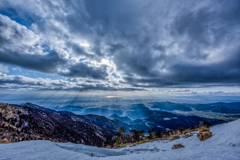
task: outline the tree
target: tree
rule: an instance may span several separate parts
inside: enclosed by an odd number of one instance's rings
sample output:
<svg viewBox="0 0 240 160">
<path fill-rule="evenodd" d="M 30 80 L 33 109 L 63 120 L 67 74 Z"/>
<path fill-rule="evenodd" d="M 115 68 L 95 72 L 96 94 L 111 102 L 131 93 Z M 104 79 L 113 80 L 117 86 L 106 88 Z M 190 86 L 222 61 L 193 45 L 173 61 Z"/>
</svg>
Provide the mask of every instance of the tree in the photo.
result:
<svg viewBox="0 0 240 160">
<path fill-rule="evenodd" d="M 125 133 L 126 129 L 121 126 L 120 129 L 121 133 Z"/>
<path fill-rule="evenodd" d="M 126 129 L 121 126 L 120 129 L 115 131 L 115 132 L 118 136 L 122 138 L 126 136 L 124 134 L 126 130 Z"/>
<path fill-rule="evenodd" d="M 130 131 L 133 135 L 133 139 L 137 140 L 136 141 L 140 140 L 140 137 L 143 136 L 144 130 L 141 130 L 141 131 L 133 129 L 134 130 L 130 130 Z"/>
<path fill-rule="evenodd" d="M 151 129 L 153 130 L 149 130 L 149 138 L 154 139 L 156 138 L 156 134 L 154 128 Z"/>
<path fill-rule="evenodd" d="M 160 129 L 158 129 L 158 133 L 157 131 L 156 135 L 158 138 L 162 138 L 162 134 Z"/>
</svg>

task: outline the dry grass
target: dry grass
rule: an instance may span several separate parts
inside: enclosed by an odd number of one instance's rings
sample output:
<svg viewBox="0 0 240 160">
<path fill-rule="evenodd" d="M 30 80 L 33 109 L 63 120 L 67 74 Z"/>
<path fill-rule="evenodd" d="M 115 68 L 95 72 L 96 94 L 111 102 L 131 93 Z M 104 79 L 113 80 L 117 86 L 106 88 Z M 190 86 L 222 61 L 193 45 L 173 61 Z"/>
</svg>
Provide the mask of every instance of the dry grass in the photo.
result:
<svg viewBox="0 0 240 160">
<path fill-rule="evenodd" d="M 197 135 L 197 137 L 198 137 L 200 141 L 204 141 L 209 138 L 212 137 L 212 132 L 208 131 L 201 131 L 203 132 L 199 132 Z"/>
<path fill-rule="evenodd" d="M 188 133 L 191 133 L 197 131 L 197 129 L 187 129 L 183 131 L 182 134 L 184 134 L 184 135 Z"/>
<path fill-rule="evenodd" d="M 200 139 L 198 140 L 204 141 L 209 138 L 212 137 L 212 132 L 210 132 L 210 129 L 205 127 L 200 127 L 202 128 L 198 128 L 199 134 L 198 132 L 197 137 Z"/>
<path fill-rule="evenodd" d="M 10 143 L 7 138 L 3 138 L 1 141 L 2 144 L 5 144 Z"/>
<path fill-rule="evenodd" d="M 170 139 L 171 141 L 174 140 L 181 138 L 180 137 L 180 135 L 178 134 L 176 135 L 172 135 Z"/>
<path fill-rule="evenodd" d="M 137 145 L 138 144 L 134 143 L 129 146 L 130 147 L 132 147 Z"/>
<path fill-rule="evenodd" d="M 109 148 L 107 149 L 113 148 L 109 145 L 108 145 L 104 148 Z"/>
<path fill-rule="evenodd" d="M 187 138 L 193 136 L 193 133 L 187 133 L 183 135 L 183 138 Z"/>
<path fill-rule="evenodd" d="M 127 146 L 127 144 L 119 144 L 115 145 L 115 143 L 113 147 L 114 149 L 118 148 L 122 148 Z"/>
<path fill-rule="evenodd" d="M 123 143 L 119 144 L 115 143 L 113 147 L 114 149 L 118 148 L 122 148 L 127 146 L 132 147 L 137 145 L 146 143 L 151 142 L 163 140 L 167 140 L 168 139 L 161 138 L 157 138 L 153 140 L 146 139 L 142 141 L 135 142 L 129 143 Z"/>
<path fill-rule="evenodd" d="M 203 132 L 209 132 L 210 130 L 210 129 L 205 127 L 201 127 L 201 128 L 196 129 L 200 132 L 198 133 Z"/>
<path fill-rule="evenodd" d="M 184 148 L 186 146 L 183 146 L 183 145 L 179 143 L 180 144 L 177 144 L 173 145 L 172 149 Z"/>
</svg>

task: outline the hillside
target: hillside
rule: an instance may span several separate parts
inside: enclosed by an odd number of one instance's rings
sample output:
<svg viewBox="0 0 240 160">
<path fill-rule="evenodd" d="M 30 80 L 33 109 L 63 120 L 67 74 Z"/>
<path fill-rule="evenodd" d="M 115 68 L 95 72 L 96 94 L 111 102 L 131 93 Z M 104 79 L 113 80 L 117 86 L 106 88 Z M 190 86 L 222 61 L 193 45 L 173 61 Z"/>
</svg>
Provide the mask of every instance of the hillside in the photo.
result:
<svg viewBox="0 0 240 160">
<path fill-rule="evenodd" d="M 99 127 L 80 118 L 73 114 L 68 114 L 64 112 L 59 112 L 41 107 L 33 104 L 28 103 L 21 105 L 12 105 L 8 104 L 0 103 L 0 139 L 6 138 L 10 142 L 16 142 L 28 140 L 49 140 L 57 142 L 70 142 L 74 143 L 90 145 L 99 146 L 104 146 L 107 140 L 113 136 L 113 132 L 108 130 L 104 128 Z"/>
<path fill-rule="evenodd" d="M 182 138 L 172 141 L 164 140 L 166 141 L 158 141 L 142 144 L 132 147 L 127 147 L 119 149 L 112 149 L 100 148 L 92 146 L 88 146 L 80 144 L 66 143 L 56 143 L 48 141 L 28 141 L 10 144 L 0 144 L 0 159 L 69 159 L 79 159 L 83 160 L 94 159 L 100 159 L 99 157 L 104 160 L 119 160 L 123 159 L 128 160 L 142 160 L 149 159 L 170 160 L 191 160 L 195 159 L 208 160 L 226 160 L 224 159 L 239 160 L 240 158 L 240 119 L 228 123 L 216 125 L 210 128 L 211 132 L 214 133 L 212 137 L 204 141 L 201 141 L 197 138 L 196 133 L 192 136 L 188 138 Z M 172 145 L 180 143 L 186 147 L 178 149 L 172 149 Z"/>
</svg>

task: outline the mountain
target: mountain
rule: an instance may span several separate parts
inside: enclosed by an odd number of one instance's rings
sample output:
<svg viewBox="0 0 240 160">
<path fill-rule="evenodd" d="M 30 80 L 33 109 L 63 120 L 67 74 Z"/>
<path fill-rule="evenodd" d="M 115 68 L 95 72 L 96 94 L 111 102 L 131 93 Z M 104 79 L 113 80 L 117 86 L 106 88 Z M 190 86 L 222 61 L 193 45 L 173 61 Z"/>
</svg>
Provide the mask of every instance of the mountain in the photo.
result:
<svg viewBox="0 0 240 160">
<path fill-rule="evenodd" d="M 210 118 L 205 118 L 193 115 L 187 114 L 180 114 L 174 113 L 169 111 L 159 110 L 153 110 L 149 108 L 139 104 L 139 105 L 134 106 L 134 110 L 136 106 L 140 107 L 135 111 L 133 110 L 125 112 L 132 118 L 136 118 L 135 119 L 128 123 L 128 127 L 130 127 L 133 129 L 141 130 L 145 130 L 147 132 L 153 128 L 157 131 L 157 130 L 161 129 L 160 130 L 164 131 L 168 129 L 176 129 L 180 128 L 196 126 L 200 124 L 198 123 L 201 122 L 205 121 L 211 123 L 214 121 L 222 122 L 221 123 L 225 121 L 218 121 L 218 119 Z M 172 107 L 171 111 L 174 109 Z M 184 110 L 188 110 L 186 109 L 181 109 Z M 171 102 L 170 104 L 173 106 Z"/>
<path fill-rule="evenodd" d="M 212 112 L 221 113 L 240 114 L 240 102 L 229 103 L 217 102 L 219 103 L 203 104 L 188 104 L 188 106 L 193 108 L 199 111 Z"/>
<path fill-rule="evenodd" d="M 112 115 L 108 118 L 113 119 L 119 120 L 125 123 L 130 123 L 131 121 L 131 120 L 128 116 L 124 116 L 123 118 L 123 116 L 119 116 L 115 114 Z"/>
<path fill-rule="evenodd" d="M 107 139 L 109 140 L 114 135 L 113 131 L 118 130 L 122 125 L 128 133 L 131 129 L 144 130 L 147 132 L 153 128 L 157 131 L 159 130 L 164 131 L 168 129 L 175 129 L 195 126 L 199 124 L 199 122 L 205 121 L 211 123 L 215 121 L 218 123 L 222 123 L 225 121 L 216 121 L 219 119 L 202 118 L 197 116 L 177 114 L 165 111 L 155 110 L 150 109 L 141 104 L 132 105 L 126 113 L 131 112 L 127 114 L 136 119 L 131 120 L 128 116 L 122 117 L 115 114 L 111 115 L 110 119 L 104 116 L 91 114 L 82 115 L 78 115 L 68 111 L 57 111 L 39 106 L 31 103 L 25 103 L 21 105 L 10 105 L 1 103 L 1 109 L 0 113 L 1 119 L 1 124 L 10 135 L 17 135 L 14 140 L 14 136 L 9 136 L 12 142 L 33 139 L 50 139 L 53 141 L 58 141 L 78 143 L 93 145 L 102 146 Z"/>
<path fill-rule="evenodd" d="M 160 130 L 164 131 L 168 129 L 175 129 L 195 126 L 199 124 L 199 122 L 205 121 L 211 123 L 214 121 L 218 121 L 218 119 L 205 118 L 197 116 L 191 115 L 185 115 L 173 113 L 169 111 L 164 111 L 163 109 L 157 110 L 153 110 L 146 106 L 142 104 L 132 104 L 125 113 L 135 120 L 131 120 L 128 116 L 122 117 L 115 114 L 112 115 L 107 118 L 107 117 L 101 115 L 91 114 L 81 115 L 77 115 L 71 112 L 67 111 L 55 111 L 50 109 L 44 108 L 34 104 L 28 103 L 23 104 L 23 106 L 33 107 L 37 107 L 37 108 L 42 110 L 46 110 L 50 112 L 56 112 L 60 114 L 77 117 L 81 119 L 89 122 L 98 126 L 112 131 L 117 130 L 122 126 L 126 129 L 126 132 L 130 132 L 131 129 L 141 130 L 145 130 L 146 133 L 153 128 L 157 131 Z M 162 106 L 170 106 L 178 108 L 179 104 L 168 102 L 162 102 L 160 103 L 153 103 Z M 98 111 L 102 111 L 108 110 L 107 114 L 112 113 L 107 108 L 104 110 L 99 108 Z M 175 109 L 170 107 L 171 111 Z M 180 109 L 183 110 L 188 110 L 186 109 Z M 222 123 L 226 121 L 221 121 Z M 179 105 L 182 106 L 184 105 Z"/>
<path fill-rule="evenodd" d="M 100 148 L 95 146 L 89 146 L 80 144 L 66 143 L 56 143 L 49 141 L 28 141 L 10 144 L 6 145 L 4 144 L 0 144 L 0 151 L 1 159 L 22 159 L 26 160 L 39 159 L 60 159 L 89 160 L 93 159 L 112 160 L 117 160 L 121 159 L 128 160 L 140 160 L 138 159 L 146 160 L 144 159 L 153 160 L 159 159 L 170 160 L 191 160 L 195 159 L 208 160 L 227 160 L 225 159 L 234 160 L 240 160 L 240 141 L 239 137 L 240 133 L 240 119 L 233 121 L 228 123 L 217 125 L 210 127 L 210 132 L 211 130 L 213 136 L 208 139 L 204 141 L 200 141 L 198 137 L 197 138 L 197 133 L 193 133 L 193 135 L 187 138 L 182 137 L 178 139 L 171 141 L 167 140 L 157 141 L 147 143 L 139 144 L 135 146 L 130 147 L 128 146 L 123 148 L 115 149 Z M 177 144 L 182 144 L 185 148 L 172 149 L 173 145 Z"/>
<path fill-rule="evenodd" d="M 168 118 L 164 118 L 164 119 L 160 117 L 152 117 L 145 120 L 154 124 L 153 128 L 159 128 L 156 126 L 161 126 L 162 128 L 175 129 L 187 127 L 190 127 L 199 125 L 199 122 L 201 122 L 205 121 L 211 123 L 209 122 L 218 121 L 215 119 L 209 119 L 196 116 L 175 116 L 177 117 Z"/>
<path fill-rule="evenodd" d="M 88 145 L 103 146 L 107 139 L 111 139 L 114 133 L 104 128 L 99 127 L 85 120 L 80 118 L 76 115 L 70 112 L 59 112 L 36 105 L 35 104 L 27 103 L 20 105 L 13 105 L 2 103 L 0 103 L 0 134 L 1 138 L 7 137 L 8 141 L 12 142 L 16 142 L 26 140 L 35 140 L 39 139 L 44 140 L 51 140 L 57 142 L 66 142 L 79 143 Z"/>
<path fill-rule="evenodd" d="M 117 130 L 122 126 L 124 126 L 128 127 L 128 124 L 125 123 L 121 121 L 114 119 L 109 119 L 103 116 L 90 114 L 84 115 L 77 115 L 71 112 L 67 111 L 56 111 L 60 114 L 77 117 L 83 120 L 87 121 L 100 127 L 103 127 L 104 128 L 112 131 Z"/>
<path fill-rule="evenodd" d="M 156 102 L 152 103 L 149 104 L 151 104 L 151 108 L 158 108 L 159 110 L 168 111 L 172 111 L 176 110 L 183 111 L 192 111 L 191 107 L 187 106 L 183 104 L 174 103 L 170 102 Z"/>
<path fill-rule="evenodd" d="M 84 112 L 84 114 L 92 114 L 106 116 L 106 117 L 111 115 L 113 114 L 122 115 L 123 113 L 123 111 L 119 109 L 118 110 L 109 108 L 87 108 Z"/>
<path fill-rule="evenodd" d="M 116 106 L 112 108 L 109 106 L 105 106 L 108 108 L 97 108 L 96 110 L 99 114 L 86 114 L 86 112 L 82 115 L 77 115 L 71 112 L 63 111 L 58 111 L 58 113 L 62 113 L 78 117 L 89 122 L 112 131 L 117 130 L 123 125 L 128 133 L 131 129 L 144 130 L 147 132 L 153 128 L 157 131 L 159 129 L 163 131 L 170 129 L 175 129 L 195 126 L 199 124 L 199 122 L 205 121 L 211 123 L 215 121 L 222 123 L 226 121 L 218 121 L 220 119 L 212 118 L 206 118 L 198 116 L 191 114 L 186 114 L 186 112 L 192 111 L 194 104 L 191 104 L 191 106 L 187 106 L 187 104 L 183 104 L 168 102 L 155 102 L 150 104 L 151 107 L 147 107 L 143 104 L 133 104 L 128 107 L 121 110 L 118 108 L 121 106 Z M 184 111 L 185 114 L 178 114 L 175 110 Z M 120 116 L 125 110 L 126 117 Z M 90 108 L 91 111 L 94 111 L 94 108 Z M 154 106 L 159 108 L 152 109 Z M 213 104 L 209 104 L 207 105 L 213 106 Z M 109 115 L 111 116 L 104 116 L 102 115 Z M 111 113 L 117 113 L 111 115 Z M 102 112 L 107 112 L 103 114 Z M 101 115 L 99 111 L 102 113 Z M 213 107 L 217 108 L 216 106 Z M 221 104 L 223 103 L 218 103 Z"/>
<path fill-rule="evenodd" d="M 117 130 L 122 126 L 126 129 L 126 132 L 131 132 L 129 131 L 133 129 L 140 130 L 145 130 L 145 132 L 147 132 L 153 128 L 154 128 L 157 132 L 159 128 L 162 132 L 168 129 L 175 129 L 187 127 L 197 126 L 201 122 L 205 121 L 211 123 L 215 121 L 217 121 L 217 123 L 222 123 L 226 121 L 219 121 L 218 119 L 214 119 L 204 118 L 196 116 L 188 116 L 170 113 L 170 112 L 163 111 L 145 110 L 145 114 L 149 118 L 137 119 L 133 120 L 126 123 L 120 120 L 114 119 L 109 119 L 103 116 L 91 114 L 85 115 L 75 115 L 78 117 L 96 125 L 100 127 L 102 127 L 112 131 Z M 113 117 L 117 118 L 119 117 L 115 116 Z M 74 113 L 69 112 L 72 114 Z M 118 118 L 121 119 L 122 117 Z"/>
<path fill-rule="evenodd" d="M 81 116 L 79 116 L 83 119 L 98 126 L 111 130 L 117 130 L 122 126 L 127 127 L 125 128 L 129 128 L 129 125 L 119 120 L 113 119 L 109 119 L 103 116 L 96 115 L 90 114 Z"/>
</svg>

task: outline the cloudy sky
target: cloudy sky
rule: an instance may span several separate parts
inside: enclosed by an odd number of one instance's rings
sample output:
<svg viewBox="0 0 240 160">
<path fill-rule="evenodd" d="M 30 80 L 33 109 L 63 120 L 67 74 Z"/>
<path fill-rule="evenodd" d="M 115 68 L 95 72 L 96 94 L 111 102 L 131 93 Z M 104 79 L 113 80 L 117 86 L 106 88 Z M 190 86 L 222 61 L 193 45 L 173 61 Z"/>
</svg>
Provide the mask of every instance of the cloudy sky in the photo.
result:
<svg viewBox="0 0 240 160">
<path fill-rule="evenodd" d="M 215 0 L 204 0 L 200 1 L 184 0 L 102 0 L 0 0 L 0 86 L 2 99 L 11 96 L 15 97 L 28 93 L 32 93 L 36 96 L 52 94 L 59 94 L 71 96 L 86 95 L 121 96 L 166 96 L 173 95 L 177 96 L 188 95 L 234 96 L 240 96 L 240 0 L 227 1 Z"/>
</svg>

